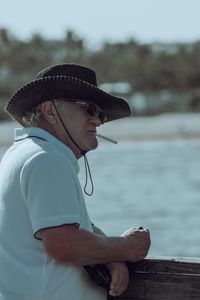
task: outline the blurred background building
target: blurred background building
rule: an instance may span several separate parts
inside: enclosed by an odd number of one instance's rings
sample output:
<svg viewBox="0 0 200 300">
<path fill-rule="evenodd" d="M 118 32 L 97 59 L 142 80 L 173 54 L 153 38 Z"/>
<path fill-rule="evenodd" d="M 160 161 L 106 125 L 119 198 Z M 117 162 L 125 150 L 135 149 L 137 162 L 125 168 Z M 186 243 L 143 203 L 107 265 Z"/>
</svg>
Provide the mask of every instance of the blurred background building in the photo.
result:
<svg viewBox="0 0 200 300">
<path fill-rule="evenodd" d="M 36 73 L 41 69 L 49 65 L 65 62 L 72 62 L 88 66 L 96 70 L 101 88 L 116 95 L 126 98 L 134 109 L 136 115 L 152 115 L 167 112 L 185 112 L 200 111 L 200 41 L 189 43 L 178 42 L 169 44 L 165 43 L 150 43 L 146 44 L 138 42 L 131 36 L 129 40 L 121 42 L 105 42 L 97 49 L 88 48 L 86 41 L 77 33 L 70 30 L 66 31 L 65 36 L 61 39 L 50 39 L 38 34 L 34 34 L 27 40 L 23 40 L 15 35 L 7 28 L 0 28 L 0 87 L 1 121 L 7 117 L 3 112 L 3 107 L 14 91 L 22 85 L 33 79 Z"/>
</svg>

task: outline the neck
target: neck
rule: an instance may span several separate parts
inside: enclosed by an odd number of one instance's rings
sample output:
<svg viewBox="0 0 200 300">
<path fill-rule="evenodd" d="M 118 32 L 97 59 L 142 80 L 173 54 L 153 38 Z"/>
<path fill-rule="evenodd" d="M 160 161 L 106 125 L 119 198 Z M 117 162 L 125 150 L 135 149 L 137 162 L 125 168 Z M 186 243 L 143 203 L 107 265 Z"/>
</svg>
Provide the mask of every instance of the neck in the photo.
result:
<svg viewBox="0 0 200 300">
<path fill-rule="evenodd" d="M 83 155 L 82 151 L 76 146 L 68 135 L 67 132 L 63 131 L 62 128 L 58 128 L 57 126 L 52 126 L 50 123 L 46 122 L 42 122 L 37 126 L 45 130 L 58 139 L 63 143 L 70 148 L 78 160 L 79 159 L 83 156 Z"/>
</svg>

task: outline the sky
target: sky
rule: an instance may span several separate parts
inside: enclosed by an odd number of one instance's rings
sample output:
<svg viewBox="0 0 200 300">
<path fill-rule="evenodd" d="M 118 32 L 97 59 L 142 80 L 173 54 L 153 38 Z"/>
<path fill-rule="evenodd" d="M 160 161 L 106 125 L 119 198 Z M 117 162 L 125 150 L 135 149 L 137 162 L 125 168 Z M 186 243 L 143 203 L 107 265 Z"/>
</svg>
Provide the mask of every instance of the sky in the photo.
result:
<svg viewBox="0 0 200 300">
<path fill-rule="evenodd" d="M 79 37 L 83 38 L 92 45 L 96 45 L 106 41 L 124 41 L 130 38 L 134 38 L 141 43 L 158 42 L 192 42 L 200 39 L 200 0 L 97 0 L 36 0 L 32 1 L 26 0 L 0 0 L 0 28 L 5 27 L 21 39 L 28 39 L 34 33 L 39 33 L 48 38 L 62 38 L 67 30 L 73 30 L 77 33 Z"/>
</svg>

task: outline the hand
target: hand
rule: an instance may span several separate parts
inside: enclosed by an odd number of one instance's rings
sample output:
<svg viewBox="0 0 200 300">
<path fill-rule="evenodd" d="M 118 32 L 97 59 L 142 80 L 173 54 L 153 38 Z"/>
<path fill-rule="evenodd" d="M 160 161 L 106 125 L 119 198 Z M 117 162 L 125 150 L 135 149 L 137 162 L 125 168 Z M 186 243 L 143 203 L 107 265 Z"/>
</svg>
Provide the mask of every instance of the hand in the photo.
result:
<svg viewBox="0 0 200 300">
<path fill-rule="evenodd" d="M 111 281 L 109 293 L 112 296 L 118 296 L 124 292 L 127 288 L 129 281 L 129 273 L 128 269 L 124 263 L 122 262 L 113 262 L 106 264 L 111 276 Z"/>
<path fill-rule="evenodd" d="M 132 261 L 130 262 L 135 262 L 144 259 L 144 258 L 148 253 L 149 248 L 151 243 L 150 238 L 150 234 L 148 229 L 144 229 L 141 227 L 139 228 L 132 228 L 125 231 L 122 235 L 125 239 L 125 246 L 124 250 L 126 255 L 125 260 Z"/>
</svg>

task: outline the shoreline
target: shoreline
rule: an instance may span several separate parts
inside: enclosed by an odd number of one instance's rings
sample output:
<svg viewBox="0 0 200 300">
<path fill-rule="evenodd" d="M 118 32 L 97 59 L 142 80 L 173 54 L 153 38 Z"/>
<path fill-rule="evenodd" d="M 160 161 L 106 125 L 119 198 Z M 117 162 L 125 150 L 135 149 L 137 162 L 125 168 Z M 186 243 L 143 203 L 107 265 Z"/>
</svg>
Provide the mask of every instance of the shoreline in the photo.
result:
<svg viewBox="0 0 200 300">
<path fill-rule="evenodd" d="M 121 120 L 114 121 L 110 123 L 106 123 L 98 129 L 98 133 L 106 136 L 118 141 L 139 141 L 158 140 L 167 139 L 165 140 L 184 139 L 200 139 L 200 113 L 173 113 L 147 117 L 136 117 L 128 118 Z M 6 147 L 12 144 L 13 140 L 14 132 L 14 128 L 21 126 L 18 123 L 13 121 L 9 121 L 0 123 L 0 146 Z M 101 138 L 100 140 L 105 143 Z"/>
<path fill-rule="evenodd" d="M 146 141 L 159 140 L 196 139 L 200 139 L 200 113 L 171 113 L 148 117 L 138 117 L 115 121 L 107 124 L 99 128 L 98 133 L 99 133 L 120 142 L 135 142 Z M 101 139 L 102 143 L 104 141 Z"/>
</svg>

